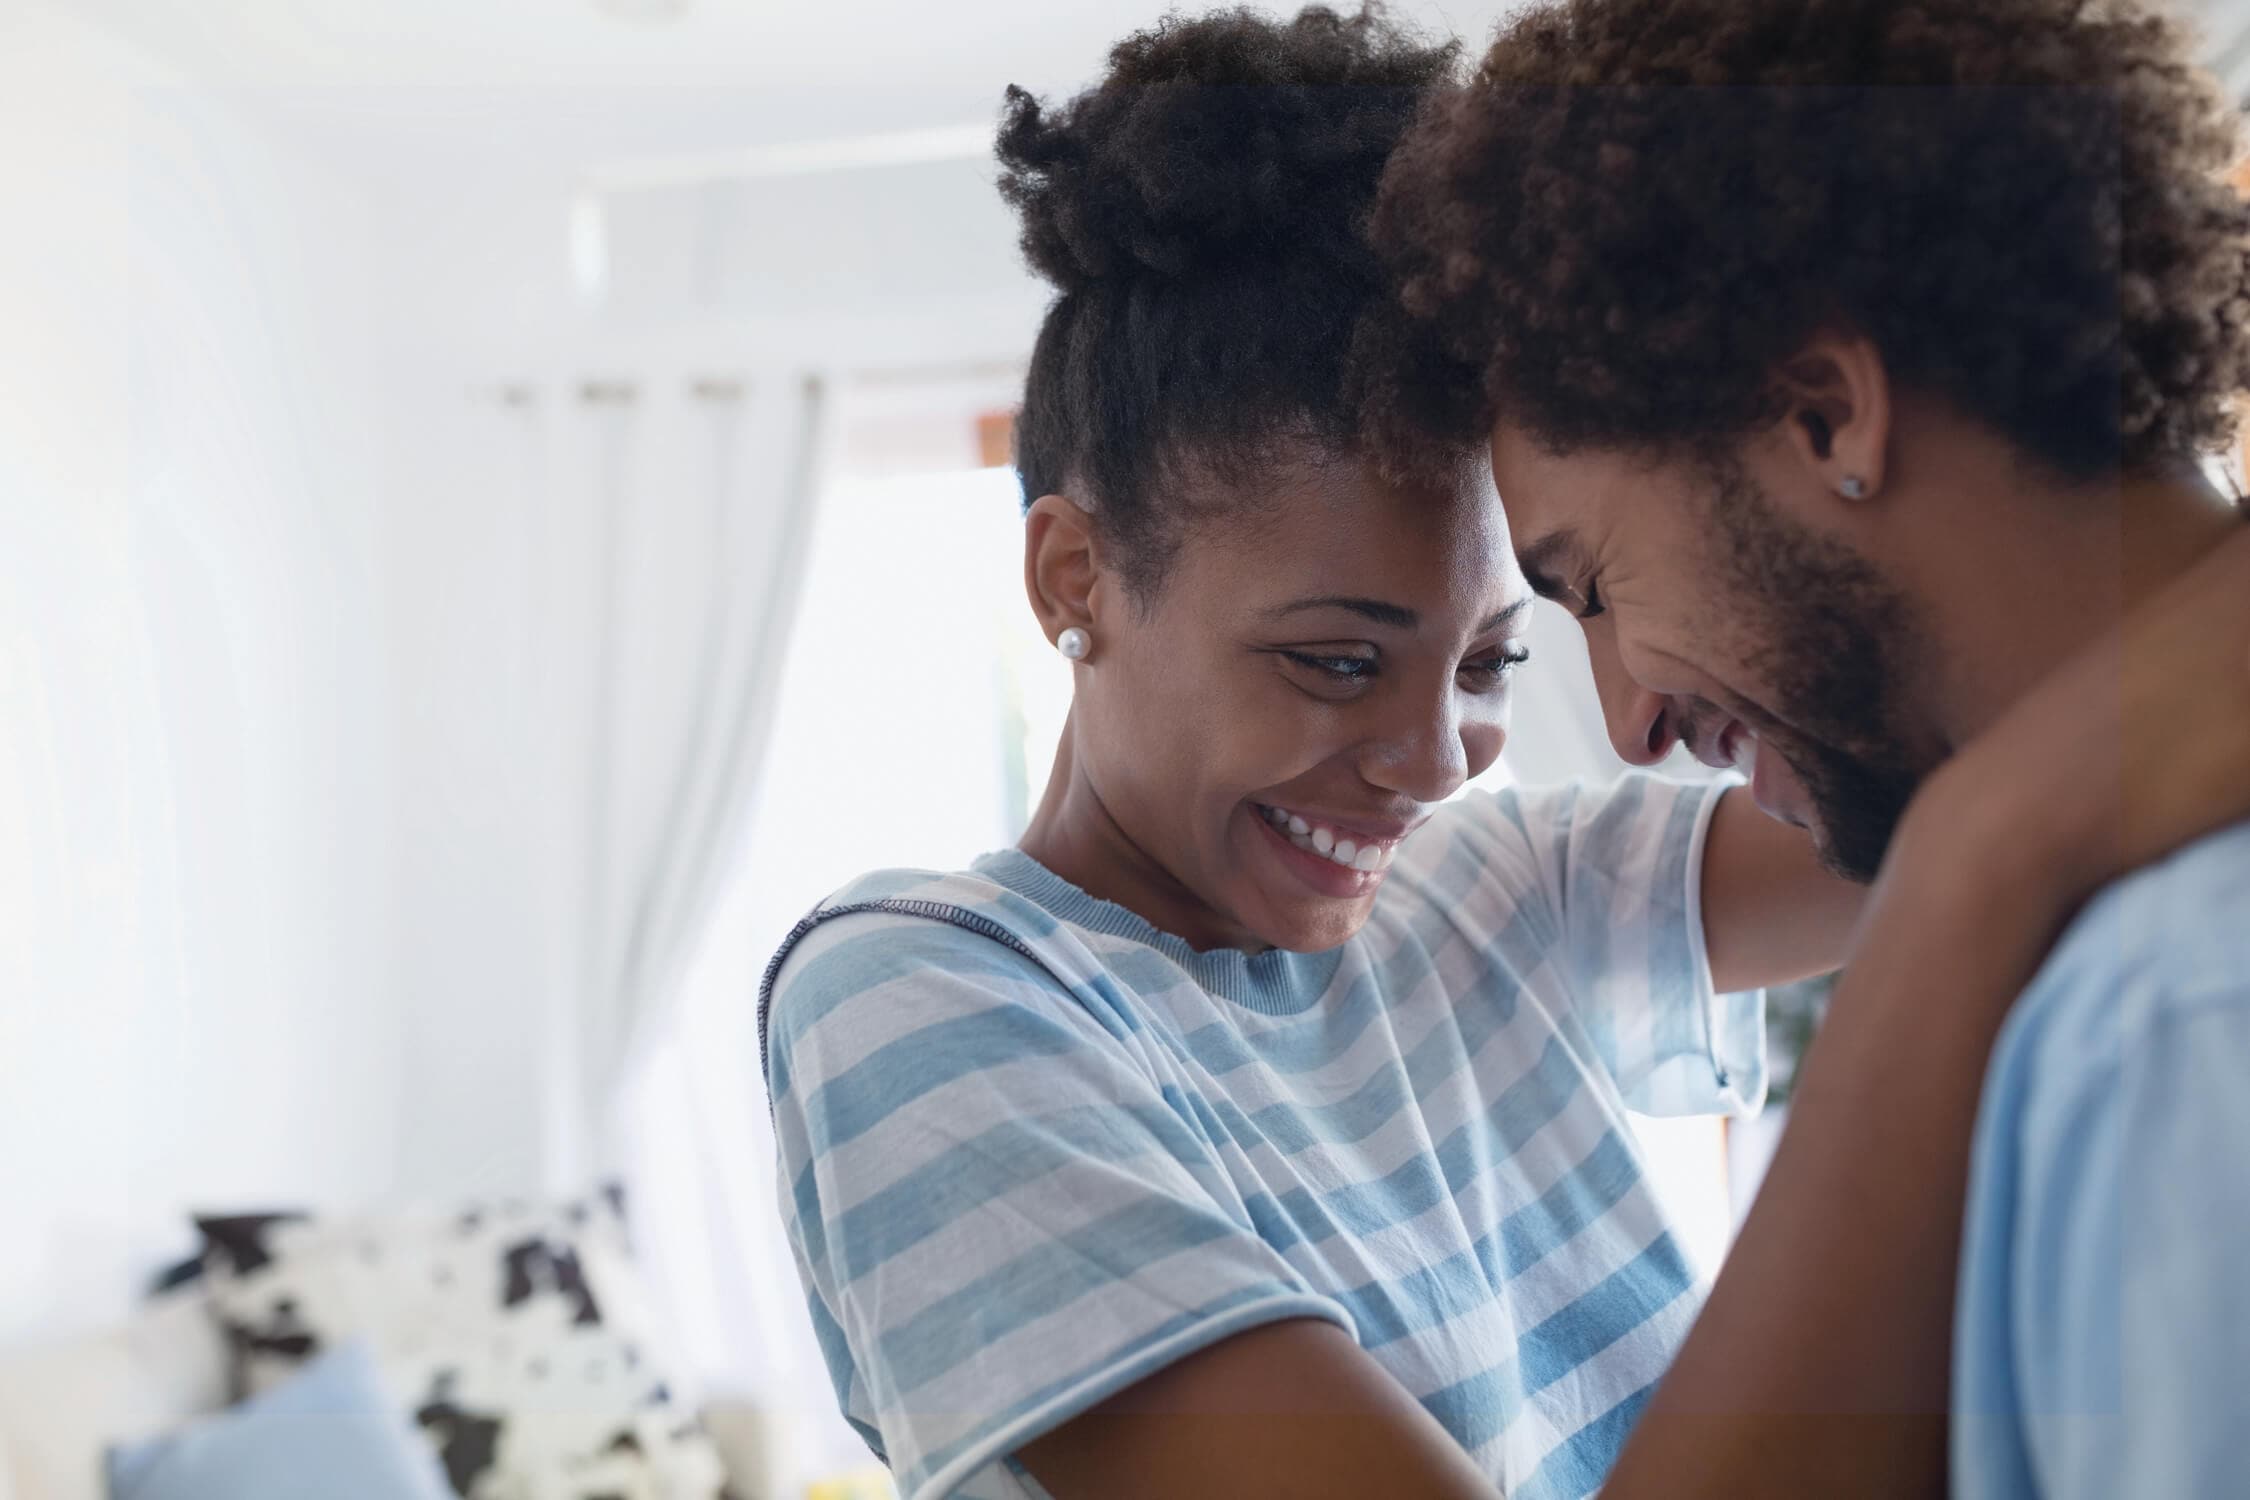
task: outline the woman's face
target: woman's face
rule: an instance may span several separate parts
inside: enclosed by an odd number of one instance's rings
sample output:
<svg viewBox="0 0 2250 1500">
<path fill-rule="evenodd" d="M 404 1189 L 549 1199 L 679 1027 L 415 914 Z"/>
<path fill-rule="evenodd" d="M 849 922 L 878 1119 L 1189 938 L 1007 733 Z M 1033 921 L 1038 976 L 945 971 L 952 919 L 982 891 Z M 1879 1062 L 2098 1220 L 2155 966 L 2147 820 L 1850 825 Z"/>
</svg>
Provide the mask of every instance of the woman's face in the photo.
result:
<svg viewBox="0 0 2250 1500">
<path fill-rule="evenodd" d="M 1515 565 L 1506 523 L 1491 487 L 1472 467 L 1454 495 L 1401 493 L 1355 461 L 1282 465 L 1263 495 L 1206 499 L 1218 518 L 1191 526 L 1151 599 L 1137 605 L 1107 576 L 1095 586 L 1094 652 L 1080 672 L 1074 715 L 1076 762 L 1117 830 L 1178 886 L 1169 903 L 1187 914 L 1166 924 L 1198 946 L 1277 947 L 1310 952 L 1339 945 L 1364 923 L 1395 852 L 1434 808 L 1498 758 L 1507 731 L 1510 685 L 1532 597 Z"/>
</svg>

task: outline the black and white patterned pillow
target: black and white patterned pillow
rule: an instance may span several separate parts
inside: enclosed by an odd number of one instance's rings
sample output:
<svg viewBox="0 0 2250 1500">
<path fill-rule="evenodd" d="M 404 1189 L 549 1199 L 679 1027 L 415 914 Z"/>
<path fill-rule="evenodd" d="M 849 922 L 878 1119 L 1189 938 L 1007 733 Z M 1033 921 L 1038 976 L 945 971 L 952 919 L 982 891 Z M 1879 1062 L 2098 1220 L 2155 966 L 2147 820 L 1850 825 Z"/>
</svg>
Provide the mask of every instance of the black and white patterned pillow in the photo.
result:
<svg viewBox="0 0 2250 1500">
<path fill-rule="evenodd" d="M 351 1219 L 272 1215 L 202 1218 L 209 1300 L 228 1342 L 240 1395 L 270 1388 L 324 1347 L 355 1336 L 369 1340 L 393 1389 L 409 1397 L 414 1417 L 438 1451 L 452 1485 L 468 1500 L 724 1500 L 719 1454 L 680 1395 L 657 1341 L 657 1326 L 629 1256 L 617 1201 L 607 1197 L 546 1206 L 510 1201 Z"/>
</svg>

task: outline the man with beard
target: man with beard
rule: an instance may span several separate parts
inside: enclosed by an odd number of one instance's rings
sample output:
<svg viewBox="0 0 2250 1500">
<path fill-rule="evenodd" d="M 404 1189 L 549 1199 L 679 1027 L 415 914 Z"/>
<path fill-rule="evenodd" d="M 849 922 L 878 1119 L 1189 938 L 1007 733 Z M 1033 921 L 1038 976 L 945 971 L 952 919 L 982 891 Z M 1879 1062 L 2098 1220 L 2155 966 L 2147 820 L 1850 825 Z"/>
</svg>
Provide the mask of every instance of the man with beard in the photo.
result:
<svg viewBox="0 0 2250 1500">
<path fill-rule="evenodd" d="M 2233 394 L 2250 386 L 2250 216 L 2220 177 L 2236 149 L 2232 118 L 2171 22 L 2129 0 L 1557 0 L 1513 19 L 1469 87 L 1432 112 L 1392 160 L 1374 232 L 1399 276 L 1404 317 L 1372 397 L 1397 454 L 1481 432 L 1526 575 L 1583 621 L 1611 736 L 1626 760 L 1650 764 L 1684 741 L 1705 762 L 1743 767 L 1765 811 L 1813 830 L 1831 867 L 1873 881 L 1911 796 L 2084 642 L 2243 544 L 2241 514 L 2199 464 L 2232 436 Z M 2238 824 L 2108 888 L 2081 910 L 1993 1039 L 1971 1151 L 1926 1150 L 1925 1310 L 1904 1296 L 1885 1318 L 1928 1317 L 1941 1372 L 1956 1200 L 1967 1193 L 1951 1351 L 1950 1475 L 1962 1496 L 2240 1496 L 2250 1395 L 2250 941 L 2250 824 Z M 1653 1402 L 1612 1483 L 1704 1494 L 1694 1390 L 1728 1355 L 1699 1328 Z M 2180 643 L 2086 678 L 2081 719 L 2054 732 L 2084 741 L 2090 789 L 2119 738 L 2167 732 L 2133 713 L 2144 684 L 2168 672 L 2209 671 L 2212 693 L 2239 690 Z M 1832 1414 L 1839 1451 L 1868 1411 L 1913 1409 L 1931 1369 L 1911 1358 L 1855 1387 L 1771 1391 L 1770 1401 Z M 1895 1493 L 1928 1476 L 1878 1454 L 1819 1493 Z M 1805 1225 L 1798 1253 L 1849 1258 L 1853 1227 Z M 1919 1115 L 1926 1097 L 1864 1102 Z"/>
</svg>

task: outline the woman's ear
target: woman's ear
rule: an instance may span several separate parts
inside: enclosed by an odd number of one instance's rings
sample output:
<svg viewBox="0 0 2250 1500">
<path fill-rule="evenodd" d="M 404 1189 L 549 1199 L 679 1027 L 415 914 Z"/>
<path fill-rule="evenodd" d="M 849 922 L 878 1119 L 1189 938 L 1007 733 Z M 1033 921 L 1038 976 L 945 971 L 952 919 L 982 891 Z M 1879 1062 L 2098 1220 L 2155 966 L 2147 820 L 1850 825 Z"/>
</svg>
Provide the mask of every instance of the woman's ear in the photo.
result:
<svg viewBox="0 0 2250 1500">
<path fill-rule="evenodd" d="M 1786 405 L 1785 440 L 1793 457 L 1822 489 L 1851 503 L 1874 499 L 1883 489 L 1891 421 L 1890 391 L 1886 367 L 1873 342 L 1861 336 L 1822 335 L 1814 339 L 1780 371 L 1781 392 Z"/>
<path fill-rule="evenodd" d="M 1025 583 L 1030 605 L 1051 645 L 1066 629 L 1095 633 L 1096 587 L 1101 572 L 1092 516 L 1067 496 L 1051 493 L 1034 500 L 1027 513 L 1025 539 Z"/>
</svg>

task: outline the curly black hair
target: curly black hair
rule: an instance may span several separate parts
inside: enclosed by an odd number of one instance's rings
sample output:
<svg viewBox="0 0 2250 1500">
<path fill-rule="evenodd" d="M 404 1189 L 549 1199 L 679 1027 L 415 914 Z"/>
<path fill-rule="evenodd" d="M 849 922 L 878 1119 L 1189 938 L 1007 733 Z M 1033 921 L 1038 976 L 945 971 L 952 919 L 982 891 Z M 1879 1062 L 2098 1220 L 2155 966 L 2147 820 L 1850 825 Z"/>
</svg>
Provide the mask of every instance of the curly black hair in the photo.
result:
<svg viewBox="0 0 2250 1500">
<path fill-rule="evenodd" d="M 1712 453 L 1779 414 L 1774 381 L 1780 367 L 1819 331 L 1869 336 L 1901 386 L 1937 396 L 2072 479 L 2159 464 L 2218 446 L 2230 433 L 2232 397 L 2250 381 L 2250 214 L 2220 176 L 2235 152 L 2235 123 L 2174 22 L 2130 0 L 1552 0 L 1505 26 L 1470 85 L 1435 101 L 1392 158 L 1372 233 L 1399 280 L 1404 319 L 1371 386 L 1371 421 L 1390 450 L 1486 430 L 1497 412 L 1557 449 Z"/>
<path fill-rule="evenodd" d="M 1329 457 L 1355 452 L 1363 437 L 1349 364 L 1355 326 L 1388 297 L 1388 278 L 1365 233 L 1384 163 L 1430 89 L 1454 78 L 1458 44 L 1427 42 L 1371 4 L 1349 17 L 1318 5 L 1282 21 L 1242 8 L 1168 19 L 1117 44 L 1101 82 L 1059 109 L 1011 87 L 998 140 L 1002 193 L 1022 216 L 1021 246 L 1032 268 L 1056 288 L 1029 365 L 1015 451 L 1027 499 L 1062 492 L 1087 505 L 1137 599 L 1148 599 L 1178 543 L 1198 478 L 1238 485 L 1288 441 Z"/>
</svg>

